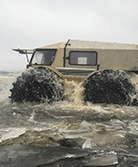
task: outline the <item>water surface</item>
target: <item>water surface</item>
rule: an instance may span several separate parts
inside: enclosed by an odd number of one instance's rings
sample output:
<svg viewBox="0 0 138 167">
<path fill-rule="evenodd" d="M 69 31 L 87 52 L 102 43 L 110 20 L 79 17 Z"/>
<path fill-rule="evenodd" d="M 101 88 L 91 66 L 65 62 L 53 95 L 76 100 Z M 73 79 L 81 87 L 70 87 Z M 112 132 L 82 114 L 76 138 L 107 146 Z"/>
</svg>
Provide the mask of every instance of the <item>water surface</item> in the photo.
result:
<svg viewBox="0 0 138 167">
<path fill-rule="evenodd" d="M 93 104 L 89 102 L 84 103 L 81 96 L 81 88 L 73 82 L 68 82 L 67 84 L 69 89 L 65 92 L 71 97 L 67 100 L 56 102 L 51 104 L 31 102 L 17 103 L 12 103 L 8 97 L 10 93 L 9 89 L 12 89 L 12 83 L 16 80 L 17 74 L 11 75 L 8 73 L 4 73 L 0 78 L 0 166 L 5 167 L 13 167 L 18 166 L 22 167 L 39 166 L 79 166 L 77 167 L 86 166 L 105 166 L 134 167 L 138 166 L 138 106 L 131 106 L 112 104 Z M 134 78 L 136 82 L 138 78 Z"/>
</svg>

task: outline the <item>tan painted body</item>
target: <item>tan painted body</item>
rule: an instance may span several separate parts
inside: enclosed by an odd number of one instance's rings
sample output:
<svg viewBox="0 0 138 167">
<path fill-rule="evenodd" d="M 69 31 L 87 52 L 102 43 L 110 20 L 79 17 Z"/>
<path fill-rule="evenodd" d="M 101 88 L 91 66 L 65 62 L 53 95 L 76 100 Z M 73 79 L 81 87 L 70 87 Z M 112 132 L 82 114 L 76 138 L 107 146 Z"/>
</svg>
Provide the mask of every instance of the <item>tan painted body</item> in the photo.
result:
<svg viewBox="0 0 138 167">
<path fill-rule="evenodd" d="M 48 65 L 49 66 L 43 64 L 43 65 L 39 64 L 35 65 L 31 64 L 31 60 L 28 66 L 36 67 L 41 66 L 46 67 L 51 69 L 64 79 L 70 80 L 74 80 L 79 82 L 83 80 L 89 76 L 89 75 L 98 70 L 104 70 L 108 69 L 119 70 L 124 70 L 136 72 L 138 71 L 138 45 L 130 44 L 109 43 L 105 42 L 97 42 L 85 41 L 73 40 L 69 40 L 67 43 L 63 42 L 43 47 L 34 49 L 34 53 L 39 50 L 46 50 L 57 49 L 56 53 L 52 62 L 52 64 Z M 70 53 L 73 51 L 77 51 L 81 52 L 86 51 L 92 51 L 97 53 L 97 62 L 94 66 L 88 65 L 71 65 L 70 62 Z"/>
</svg>

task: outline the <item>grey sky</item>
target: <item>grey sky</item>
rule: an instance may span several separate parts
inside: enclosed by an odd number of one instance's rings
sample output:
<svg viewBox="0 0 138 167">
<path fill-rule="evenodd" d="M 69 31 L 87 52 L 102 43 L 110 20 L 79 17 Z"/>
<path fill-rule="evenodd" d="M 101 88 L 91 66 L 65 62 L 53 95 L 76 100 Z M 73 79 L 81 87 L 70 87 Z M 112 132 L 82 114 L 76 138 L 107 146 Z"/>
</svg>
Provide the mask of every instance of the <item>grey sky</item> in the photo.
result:
<svg viewBox="0 0 138 167">
<path fill-rule="evenodd" d="M 32 49 L 41 46 L 49 45 L 50 44 L 65 41 L 68 39 L 75 39 L 95 41 L 111 42 L 128 43 L 133 43 L 138 44 L 138 20 L 137 22 L 138 14 L 138 0 L 68 0 L 13 0 L 0 0 L 0 64 L 0 70 L 24 70 L 26 65 L 26 60 L 25 56 L 24 56 L 12 51 L 12 48 L 23 48 Z"/>
</svg>

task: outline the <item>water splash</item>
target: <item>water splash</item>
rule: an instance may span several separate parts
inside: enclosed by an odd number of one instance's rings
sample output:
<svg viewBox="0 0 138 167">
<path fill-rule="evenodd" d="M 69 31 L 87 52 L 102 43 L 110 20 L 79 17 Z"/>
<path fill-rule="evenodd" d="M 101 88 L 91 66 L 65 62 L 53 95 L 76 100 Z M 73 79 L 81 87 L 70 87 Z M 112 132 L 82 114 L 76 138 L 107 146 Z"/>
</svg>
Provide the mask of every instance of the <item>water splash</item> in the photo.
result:
<svg viewBox="0 0 138 167">
<path fill-rule="evenodd" d="M 16 76 L 8 77 L 10 76 L 0 76 L 0 103 L 1 103 L 0 107 L 2 107 L 2 103 L 9 103 L 8 96 L 10 95 L 10 91 L 9 90 L 12 86 L 12 81 L 13 83 L 16 79 Z"/>
<path fill-rule="evenodd" d="M 97 72 L 88 77 L 85 81 L 78 84 L 74 81 L 66 81 L 68 80 L 63 81 L 59 76 L 52 71 L 46 68 L 31 68 L 26 71 L 22 73 L 22 75 L 18 77 L 16 82 L 13 83 L 13 87 L 11 90 L 11 97 L 12 101 L 19 102 L 28 101 L 47 102 L 45 103 L 56 101 L 63 100 L 64 98 L 69 101 L 71 105 L 82 106 L 88 104 L 88 102 L 97 103 L 123 104 L 128 105 L 138 105 L 137 94 L 138 90 L 137 86 L 138 80 L 135 74 L 128 74 L 127 72 L 119 70 L 106 70 Z"/>
<path fill-rule="evenodd" d="M 83 89 L 82 83 L 77 83 L 74 81 L 69 81 L 65 80 L 65 86 L 66 84 L 65 91 L 65 98 L 72 104 L 77 106 L 81 106 L 85 103 L 84 102 L 82 94 L 84 87 Z"/>
<path fill-rule="evenodd" d="M 137 105 L 137 90 L 136 85 L 128 73 L 124 71 L 120 70 L 106 70 L 102 71 L 96 72 L 90 76 L 89 77 L 83 84 L 84 86 L 84 99 L 85 101 L 89 101 L 93 103 L 103 103 L 118 104 L 133 105 Z"/>
<path fill-rule="evenodd" d="M 48 102 L 57 101 L 63 99 L 64 91 L 64 83 L 62 79 L 56 74 L 51 70 L 47 68 L 40 67 L 38 68 L 31 68 L 26 71 L 22 73 L 22 75 L 18 77 L 16 82 L 13 83 L 13 87 L 11 90 L 11 94 L 10 99 L 11 97 L 12 101 L 16 102 L 31 101 L 29 102 L 35 101 L 39 102 L 43 101 L 44 102 Z"/>
</svg>

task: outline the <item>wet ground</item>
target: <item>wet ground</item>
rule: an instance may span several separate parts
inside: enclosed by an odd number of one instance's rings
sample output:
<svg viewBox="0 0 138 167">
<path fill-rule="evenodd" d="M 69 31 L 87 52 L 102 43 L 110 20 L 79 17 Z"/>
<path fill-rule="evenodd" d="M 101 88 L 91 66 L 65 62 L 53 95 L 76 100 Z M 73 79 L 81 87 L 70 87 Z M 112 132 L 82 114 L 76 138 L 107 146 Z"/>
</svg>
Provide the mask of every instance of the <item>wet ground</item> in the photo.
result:
<svg viewBox="0 0 138 167">
<path fill-rule="evenodd" d="M 9 90 L 12 86 L 12 82 L 15 80 L 15 76 L 11 76 L 6 79 L 1 77 L 0 88 L 0 167 L 14 167 L 18 166 L 23 167 L 72 167 L 99 166 L 132 167 L 138 166 L 138 106 L 131 106 L 112 104 L 93 104 L 89 102 L 83 104 L 78 92 L 75 96 L 75 94 L 71 93 L 70 101 L 65 100 L 63 101 L 55 102 L 51 104 L 31 102 L 20 103 L 12 103 L 8 97 L 10 94 Z M 75 90 L 80 89 L 76 84 Z"/>
</svg>

